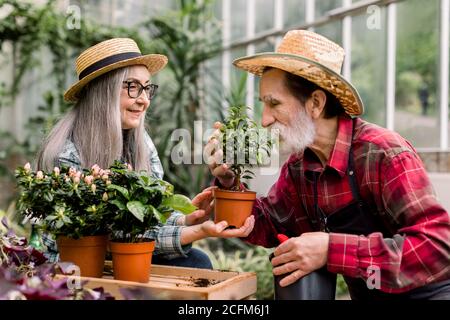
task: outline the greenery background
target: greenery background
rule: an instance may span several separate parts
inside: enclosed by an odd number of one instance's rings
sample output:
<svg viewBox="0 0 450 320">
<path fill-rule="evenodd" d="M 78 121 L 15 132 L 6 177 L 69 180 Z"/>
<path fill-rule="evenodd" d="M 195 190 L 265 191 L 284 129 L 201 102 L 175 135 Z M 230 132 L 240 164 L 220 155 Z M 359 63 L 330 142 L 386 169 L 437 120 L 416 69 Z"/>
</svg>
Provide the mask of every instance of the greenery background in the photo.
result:
<svg viewBox="0 0 450 320">
<path fill-rule="evenodd" d="M 223 88 L 218 74 L 210 68 L 215 63 L 217 67 L 221 44 L 220 23 L 215 14 L 216 1 L 176 0 L 172 9 L 168 9 L 131 27 L 120 27 L 100 24 L 91 19 L 81 17 L 79 29 L 67 29 L 67 21 L 73 18 L 61 13 L 57 0 L 49 0 L 42 6 L 19 0 L 0 0 L 0 11 L 10 12 L 0 20 L 0 55 L 7 58 L 0 68 L 12 67 L 13 78 L 0 83 L 0 111 L 11 112 L 19 95 L 28 90 L 27 75 L 32 71 L 48 73 L 49 87 L 43 91 L 38 113 L 29 118 L 23 129 L 24 134 L 21 138 L 0 127 L 0 183 L 3 187 L 0 199 L 0 208 L 8 208 L 8 216 L 14 216 L 14 191 L 13 168 L 33 159 L 41 140 L 62 113 L 71 107 L 62 100 L 62 93 L 75 80 L 72 66 L 75 58 L 82 50 L 103 40 L 114 37 L 132 37 L 144 53 L 156 52 L 166 54 L 170 62 L 165 71 L 158 76 L 160 90 L 147 117 L 147 125 L 158 149 L 166 174 L 165 178 L 174 185 L 177 192 L 192 196 L 209 184 L 212 177 L 204 165 L 174 165 L 170 160 L 170 154 L 175 142 L 170 139 L 174 128 L 184 128 L 192 134 L 192 125 L 195 120 L 208 120 L 205 115 L 210 115 L 212 120 L 224 120 L 222 100 L 232 104 L 245 103 L 245 76 L 237 72 L 232 72 L 232 86 L 229 91 Z M 439 19 L 439 1 L 433 0 L 424 5 L 422 0 L 409 0 L 398 3 L 396 82 L 396 115 L 398 131 L 421 147 L 438 145 L 436 137 L 438 118 L 437 98 Z M 385 126 L 385 74 L 381 66 L 385 66 L 385 32 L 365 31 L 365 17 L 353 17 L 352 40 L 352 79 L 366 104 L 366 119 Z M 237 240 L 202 241 L 195 244 L 208 252 L 216 268 L 258 272 L 258 298 L 270 298 L 273 290 L 270 265 L 266 257 L 271 250 L 249 246 Z M 341 43 L 340 22 L 321 26 L 316 30 Z M 430 107 L 427 115 L 423 115 L 418 92 L 425 83 L 428 87 Z M 340 0 L 316 1 L 316 13 L 320 15 L 339 5 Z M 262 29 L 274 22 L 260 19 L 272 12 L 270 6 L 258 6 L 258 20 Z M 287 24 L 294 24 L 296 19 L 289 8 L 299 4 L 295 1 L 287 1 Z M 233 37 L 242 36 L 243 24 L 232 25 Z M 272 49 L 268 42 L 256 43 L 256 52 Z M 235 48 L 232 53 L 233 57 L 245 54 L 245 48 Z M 16 228 L 25 235 L 29 230 L 26 226 L 21 226 L 16 218 Z M 381 19 L 382 29 L 386 24 L 386 13 L 383 7 Z M 255 102 L 255 118 L 260 117 L 261 107 Z M 339 293 L 345 293 L 345 286 L 340 278 Z M 82 8 L 90 1 L 79 1 Z M 410 119 L 416 121 L 412 126 Z"/>
</svg>

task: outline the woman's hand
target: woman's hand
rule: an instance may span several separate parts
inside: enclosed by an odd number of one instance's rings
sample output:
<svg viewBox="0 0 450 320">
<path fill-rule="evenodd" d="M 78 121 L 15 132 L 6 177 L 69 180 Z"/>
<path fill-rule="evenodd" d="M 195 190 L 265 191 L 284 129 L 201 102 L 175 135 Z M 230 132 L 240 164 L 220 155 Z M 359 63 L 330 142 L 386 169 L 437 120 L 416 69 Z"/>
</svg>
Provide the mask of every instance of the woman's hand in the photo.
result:
<svg viewBox="0 0 450 320">
<path fill-rule="evenodd" d="M 210 187 L 205 189 L 191 200 L 192 204 L 196 206 L 199 209 L 195 211 L 188 215 L 184 216 L 184 225 L 188 226 L 193 225 L 200 224 L 208 220 L 212 211 L 213 205 L 213 195 L 212 190 L 217 187 Z"/>
<path fill-rule="evenodd" d="M 220 134 L 220 128 L 222 127 L 222 123 L 218 122 L 214 122 L 214 128 L 215 130 L 209 140 L 204 150 L 207 159 L 207 163 L 213 176 L 215 176 L 219 181 L 221 185 L 225 188 L 230 188 L 233 184 L 235 176 L 233 172 L 229 169 L 228 165 L 222 163 L 223 155 L 223 151 L 218 149 L 219 142 L 218 138 Z"/>
</svg>

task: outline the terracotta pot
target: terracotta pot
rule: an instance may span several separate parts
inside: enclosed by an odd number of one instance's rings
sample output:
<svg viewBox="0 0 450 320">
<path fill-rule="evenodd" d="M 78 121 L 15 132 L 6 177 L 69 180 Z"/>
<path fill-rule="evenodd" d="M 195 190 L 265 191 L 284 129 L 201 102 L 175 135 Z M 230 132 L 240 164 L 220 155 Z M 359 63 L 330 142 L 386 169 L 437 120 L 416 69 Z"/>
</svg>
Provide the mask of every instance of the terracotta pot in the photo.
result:
<svg viewBox="0 0 450 320">
<path fill-rule="evenodd" d="M 80 267 L 81 276 L 90 277 L 95 277 L 102 278 L 105 260 L 106 248 L 108 239 L 108 235 L 100 235 L 98 236 L 88 236 L 78 239 L 74 239 L 63 236 L 58 236 L 56 241 L 61 261 L 71 262 Z"/>
<path fill-rule="evenodd" d="M 227 221 L 229 226 L 233 226 L 237 228 L 241 227 L 245 221 L 251 214 L 254 202 L 256 198 L 256 192 L 250 191 L 231 191 L 219 189 L 214 189 L 213 193 L 215 200 L 215 224 L 223 220 Z"/>
<path fill-rule="evenodd" d="M 150 275 L 152 254 L 154 250 L 155 242 L 123 243 L 110 241 L 109 244 L 112 255 L 113 269 L 114 278 L 118 280 L 133 281 L 135 282 L 148 283 Z"/>
</svg>

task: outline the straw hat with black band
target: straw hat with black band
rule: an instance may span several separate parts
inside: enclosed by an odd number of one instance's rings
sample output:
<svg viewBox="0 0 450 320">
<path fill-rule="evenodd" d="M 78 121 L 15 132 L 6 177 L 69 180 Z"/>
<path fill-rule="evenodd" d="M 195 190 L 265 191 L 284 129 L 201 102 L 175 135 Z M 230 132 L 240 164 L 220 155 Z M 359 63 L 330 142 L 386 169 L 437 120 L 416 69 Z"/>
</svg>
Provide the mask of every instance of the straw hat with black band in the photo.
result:
<svg viewBox="0 0 450 320">
<path fill-rule="evenodd" d="M 286 34 L 275 52 L 265 52 L 236 59 L 232 62 L 236 67 L 245 70 L 258 76 L 262 76 L 263 72 L 266 67 L 271 67 L 280 69 L 299 76 L 315 84 L 333 94 L 339 101 L 347 114 L 354 116 L 358 116 L 362 114 L 364 110 L 363 104 L 357 90 L 340 74 L 345 54 L 344 49 L 335 43 L 324 37 L 311 31 L 303 30 L 292 30 Z"/>
<path fill-rule="evenodd" d="M 154 54 L 142 55 L 140 50 L 134 40 L 127 38 L 113 38 L 99 43 L 87 49 L 80 54 L 76 60 L 76 70 L 78 77 L 78 81 L 74 84 L 65 92 L 64 97 L 65 101 L 74 102 L 78 100 L 81 90 L 92 80 L 108 72 L 122 67 L 134 65 L 144 65 L 152 76 L 159 71 L 167 64 L 168 60 L 166 56 L 158 54 Z"/>
</svg>

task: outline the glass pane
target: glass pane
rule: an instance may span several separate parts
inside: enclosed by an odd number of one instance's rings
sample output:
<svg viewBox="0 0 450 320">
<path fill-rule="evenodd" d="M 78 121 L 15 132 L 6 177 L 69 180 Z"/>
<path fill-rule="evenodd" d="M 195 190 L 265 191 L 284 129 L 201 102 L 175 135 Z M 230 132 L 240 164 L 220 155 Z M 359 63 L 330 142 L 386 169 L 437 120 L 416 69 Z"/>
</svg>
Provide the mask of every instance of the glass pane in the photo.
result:
<svg viewBox="0 0 450 320">
<path fill-rule="evenodd" d="M 274 28 L 274 0 L 255 0 L 255 18 L 256 24 L 255 29 L 255 33 L 257 33 L 270 29 Z"/>
<path fill-rule="evenodd" d="M 352 24 L 351 81 L 358 91 L 366 108 L 362 118 L 382 126 L 386 126 L 386 109 L 385 105 L 386 95 L 386 9 L 382 8 L 380 15 L 381 28 L 370 30 L 366 27 L 367 16 L 363 15 L 352 18 Z"/>
<path fill-rule="evenodd" d="M 254 120 L 258 123 L 260 123 L 262 114 L 262 104 L 259 100 L 259 87 L 260 77 L 255 76 L 254 79 L 255 94 L 254 95 L 254 111 L 253 109 Z M 275 50 L 274 45 L 274 38 L 273 40 L 272 38 L 267 41 L 256 43 L 255 47 L 255 51 L 256 53 L 267 52 L 272 52 Z"/>
<path fill-rule="evenodd" d="M 247 8 L 246 1 L 236 0 L 231 0 L 231 37 L 231 41 L 245 38 L 246 34 L 246 12 Z"/>
<path fill-rule="evenodd" d="M 218 20 L 222 20 L 222 0 L 215 0 L 213 6 L 214 8 L 213 13 L 214 11 L 214 15 Z"/>
<path fill-rule="evenodd" d="M 397 23 L 396 92 L 395 130 L 418 147 L 426 148 L 431 147 L 437 147 L 440 145 L 438 93 L 439 27 L 439 0 L 428 0 L 426 7 L 421 0 L 411 0 L 398 3 Z"/>
<path fill-rule="evenodd" d="M 88 19 L 93 20 L 99 23 L 104 24 L 111 24 L 112 22 L 111 4 L 109 0 L 108 2 L 103 2 L 99 0 L 90 0 L 88 1 L 82 2 L 82 7 L 81 9 Z M 117 12 L 114 13 L 118 14 Z"/>
<path fill-rule="evenodd" d="M 323 16 L 329 11 L 333 9 L 338 8 L 342 6 L 342 0 L 316 0 L 315 3 L 315 17 L 318 18 Z"/>
<path fill-rule="evenodd" d="M 449 83 L 448 92 L 449 112 L 449 121 L 448 125 L 449 131 L 448 129 L 449 133 L 449 142 L 450 140 L 450 80 Z M 450 57 L 450 32 L 449 34 L 449 44 L 448 53 Z"/>
<path fill-rule="evenodd" d="M 341 19 L 336 21 L 332 22 L 316 28 L 314 30 L 315 32 L 320 34 L 324 36 L 342 46 L 342 23 Z"/>
<path fill-rule="evenodd" d="M 246 52 L 246 47 L 245 46 L 241 47 L 235 48 L 231 50 L 231 61 L 233 62 L 235 59 L 243 57 L 247 55 Z M 238 82 L 241 75 L 241 70 L 233 66 L 235 65 L 230 65 L 231 70 L 230 75 L 230 82 L 232 83 L 236 83 Z"/>
<path fill-rule="evenodd" d="M 118 25 L 129 26 L 133 26 L 141 22 L 148 17 L 146 13 L 148 12 L 147 5 L 146 7 L 145 2 L 138 0 L 128 0 L 126 1 L 113 1 L 112 6 L 113 23 Z M 103 0 L 101 3 L 104 4 Z"/>
<path fill-rule="evenodd" d="M 222 108 L 223 91 L 222 80 L 222 57 L 223 56 L 219 55 L 207 61 L 205 65 L 204 94 L 205 94 L 206 115 L 204 115 L 204 119 L 208 121 L 214 121 L 221 120 L 220 111 Z"/>
<path fill-rule="evenodd" d="M 305 6 L 306 0 L 285 0 L 284 3 L 284 26 L 293 26 L 301 24 L 305 22 Z"/>
</svg>

